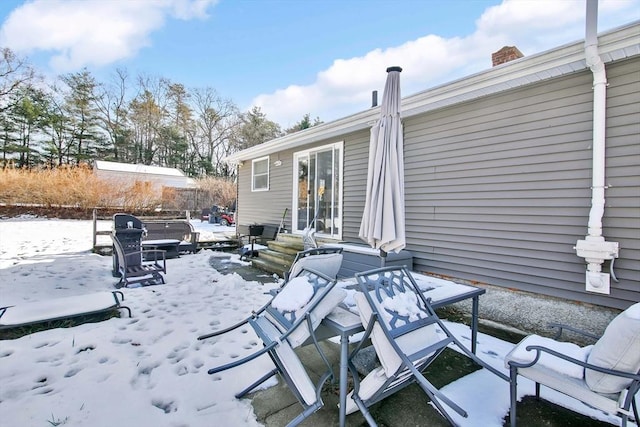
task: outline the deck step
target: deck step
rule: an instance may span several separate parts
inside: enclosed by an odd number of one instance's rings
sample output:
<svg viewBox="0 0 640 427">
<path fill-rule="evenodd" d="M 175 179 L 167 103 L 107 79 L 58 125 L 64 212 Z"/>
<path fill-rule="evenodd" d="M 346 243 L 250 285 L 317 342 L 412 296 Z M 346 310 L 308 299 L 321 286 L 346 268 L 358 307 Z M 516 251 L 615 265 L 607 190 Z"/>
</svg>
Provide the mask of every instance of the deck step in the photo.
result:
<svg viewBox="0 0 640 427">
<path fill-rule="evenodd" d="M 298 252 L 303 250 L 304 248 L 303 244 L 298 244 L 282 241 L 268 241 L 268 246 L 271 250 L 288 254 L 295 256 Z"/>
<path fill-rule="evenodd" d="M 290 266 L 296 256 L 286 253 L 275 251 L 271 249 L 261 249 L 259 252 L 259 257 L 269 261 L 275 264 L 281 265 L 287 267 L 285 266 Z"/>
<path fill-rule="evenodd" d="M 302 244 L 302 236 L 297 234 L 285 233 L 280 233 L 277 237 L 277 241 L 282 242 L 287 242 L 293 244 Z"/>
<path fill-rule="evenodd" d="M 284 277 L 284 273 L 290 268 L 288 266 L 273 262 L 265 258 L 258 257 L 251 259 L 252 266 L 269 273 L 276 274 L 281 277 Z"/>
<path fill-rule="evenodd" d="M 304 250 L 304 247 L 301 234 L 279 233 L 276 240 L 266 242 L 267 249 L 259 249 L 257 257 L 250 259 L 253 266 L 269 273 L 276 274 L 283 278 L 285 272 L 289 271 L 290 267 L 298 252 Z M 317 238 L 318 244 L 329 243 L 336 243 L 336 239 L 321 238 Z"/>
</svg>

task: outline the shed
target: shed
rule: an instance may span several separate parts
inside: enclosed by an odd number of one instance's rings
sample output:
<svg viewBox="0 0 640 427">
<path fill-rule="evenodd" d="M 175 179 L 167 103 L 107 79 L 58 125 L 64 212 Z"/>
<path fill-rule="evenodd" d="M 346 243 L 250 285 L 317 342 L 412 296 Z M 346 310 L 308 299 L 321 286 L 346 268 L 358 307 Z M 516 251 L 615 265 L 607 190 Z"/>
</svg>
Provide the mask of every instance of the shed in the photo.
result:
<svg viewBox="0 0 640 427">
<path fill-rule="evenodd" d="M 94 167 L 94 171 L 97 177 L 108 180 L 123 180 L 127 182 L 139 181 L 144 182 L 150 182 L 160 190 L 164 187 L 179 188 L 195 188 L 195 182 L 178 169 L 174 168 L 163 167 L 138 164 L 130 164 L 106 161 L 95 161 Z"/>
</svg>

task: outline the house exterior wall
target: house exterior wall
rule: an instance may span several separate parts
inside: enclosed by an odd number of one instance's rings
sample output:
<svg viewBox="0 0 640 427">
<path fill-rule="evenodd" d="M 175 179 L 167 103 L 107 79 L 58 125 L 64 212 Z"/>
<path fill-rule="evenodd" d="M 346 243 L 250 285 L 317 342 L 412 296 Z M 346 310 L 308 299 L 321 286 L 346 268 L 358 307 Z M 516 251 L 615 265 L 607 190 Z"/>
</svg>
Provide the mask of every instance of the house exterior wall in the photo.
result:
<svg viewBox="0 0 640 427">
<path fill-rule="evenodd" d="M 640 300 L 640 85 L 637 71 L 640 67 L 640 57 L 607 64 L 608 88 L 607 93 L 606 206 L 602 232 L 607 240 L 620 242 L 620 257 L 614 264 L 619 283 L 612 282 L 610 296 L 585 292 L 585 264 L 572 247 L 586 235 L 591 196 L 592 120 L 593 98 L 591 72 L 584 71 L 434 110 L 404 120 L 405 154 L 405 185 L 407 248 L 414 255 L 414 270 L 617 308 L 624 308 Z M 239 173 L 238 209 L 240 225 L 256 222 L 278 223 L 285 207 L 291 208 L 293 150 L 272 154 L 270 191 L 251 193 L 251 161 L 245 162 Z M 364 130 L 312 144 L 317 146 L 344 140 L 343 241 L 360 242 L 358 234 L 365 196 L 369 137 L 369 130 Z M 272 165 L 277 158 L 283 162 L 279 169 Z"/>
<path fill-rule="evenodd" d="M 252 191 L 252 166 L 251 161 L 245 161 L 238 170 L 238 182 L 236 223 L 240 225 L 263 224 L 280 224 L 285 208 L 291 209 L 291 201 L 293 165 L 293 156 L 291 152 L 280 152 L 269 156 L 269 189 L 265 191 Z M 285 226 L 290 230 L 291 212 L 288 211 Z M 280 166 L 273 165 L 276 160 L 283 162 Z"/>
<path fill-rule="evenodd" d="M 415 270 L 618 308 L 625 308 L 640 299 L 640 85 L 638 80 L 639 58 L 608 65 L 607 123 L 606 204 L 603 232 L 606 240 L 620 242 L 620 257 L 615 263 L 615 272 L 620 282 L 612 282 L 611 295 L 585 293 L 585 261 L 575 255 L 574 245 L 586 235 L 591 198 L 592 108 L 591 73 L 587 71 L 427 113 L 404 121 L 405 149 L 405 186 L 407 249 L 413 253 Z M 356 220 L 346 228 L 345 240 L 357 241 L 358 212 L 346 212 L 344 217 Z M 352 177 L 351 182 L 357 188 L 345 188 L 345 192 L 362 206 L 364 191 L 359 179 Z M 345 163 L 354 169 L 364 154 L 356 147 L 351 148 L 351 157 Z M 366 174 L 366 167 L 357 173 Z"/>
<path fill-rule="evenodd" d="M 290 150 L 281 151 L 270 156 L 270 183 L 268 191 L 251 191 L 251 161 L 245 161 L 238 171 L 238 224 L 245 225 L 256 223 L 279 224 L 285 208 L 289 208 L 285 220 L 286 229 L 291 230 L 291 225 L 293 204 L 292 197 L 294 181 L 293 174 L 293 163 L 294 153 L 342 141 L 344 142 L 344 152 L 343 156 L 345 160 L 343 180 L 345 189 L 353 190 L 352 194 L 343 194 L 343 204 L 344 215 L 348 215 L 343 221 L 343 227 L 350 226 L 349 232 L 353 233 L 354 222 L 358 220 L 358 228 L 364 204 L 364 193 L 359 190 L 365 187 L 368 150 L 369 131 L 360 131 L 335 138 L 331 138 Z M 278 160 L 283 163 L 279 166 L 273 164 Z M 358 229 L 354 231 L 357 238 Z"/>
</svg>

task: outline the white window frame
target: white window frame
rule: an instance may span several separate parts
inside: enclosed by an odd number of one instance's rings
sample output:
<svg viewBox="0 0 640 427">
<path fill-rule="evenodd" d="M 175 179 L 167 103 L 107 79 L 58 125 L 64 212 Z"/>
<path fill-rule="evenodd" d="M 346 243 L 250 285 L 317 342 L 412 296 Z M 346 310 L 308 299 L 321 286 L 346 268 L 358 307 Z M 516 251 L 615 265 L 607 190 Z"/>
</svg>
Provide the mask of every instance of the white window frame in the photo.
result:
<svg viewBox="0 0 640 427">
<path fill-rule="evenodd" d="M 293 180 L 292 187 L 293 191 L 292 200 L 292 229 L 294 234 L 301 234 L 302 230 L 297 230 L 294 226 L 298 221 L 298 196 L 296 192 L 298 181 L 298 166 L 299 158 L 307 156 L 312 152 L 318 152 L 330 149 L 339 150 L 339 156 L 335 159 L 338 164 L 338 177 L 340 184 L 338 190 L 338 206 L 340 214 L 339 219 L 340 223 L 339 225 L 340 233 L 331 237 L 342 239 L 344 231 L 344 210 L 343 201 L 344 179 L 344 140 L 333 143 L 324 145 L 300 151 L 294 153 L 293 160 Z M 330 236 L 328 234 L 318 233 L 318 235 Z"/>
<path fill-rule="evenodd" d="M 251 183 L 252 192 L 268 191 L 270 186 L 270 160 L 269 156 L 258 158 L 252 160 Z M 264 162 L 262 161 L 266 161 L 267 165 L 267 169 L 266 174 L 262 173 L 257 175 L 255 172 L 255 164 L 259 162 Z M 267 180 L 266 181 L 266 188 L 261 188 L 263 187 L 256 188 L 256 177 L 260 177 L 266 175 Z"/>
</svg>

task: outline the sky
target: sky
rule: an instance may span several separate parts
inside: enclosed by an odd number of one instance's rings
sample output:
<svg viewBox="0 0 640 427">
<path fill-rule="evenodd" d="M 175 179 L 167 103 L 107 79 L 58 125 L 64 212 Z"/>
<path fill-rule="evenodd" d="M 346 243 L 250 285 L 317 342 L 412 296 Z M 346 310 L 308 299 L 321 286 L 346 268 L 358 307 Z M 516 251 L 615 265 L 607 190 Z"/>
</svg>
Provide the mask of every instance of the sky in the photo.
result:
<svg viewBox="0 0 640 427">
<path fill-rule="evenodd" d="M 260 348 L 259 339 L 250 328 L 239 328 L 220 337 L 198 341 L 197 336 L 235 324 L 268 300 L 268 291 L 279 285 L 271 281 L 246 281 L 237 274 L 224 274 L 213 268 L 210 258 L 225 255 L 203 249 L 198 253 L 167 260 L 166 284 L 136 288 L 123 288 L 124 302 L 132 311 L 132 318 L 123 315 L 99 322 L 46 330 L 0 342 L 0 418 L 6 426 L 110 427 L 115 426 L 259 426 L 250 399 L 236 399 L 234 395 L 273 368 L 269 357 L 263 356 L 242 367 L 208 376 L 207 370 L 250 354 Z M 30 302 L 53 301 L 69 297 L 80 307 L 83 296 L 112 291 L 117 280 L 111 274 L 112 258 L 92 253 L 92 221 L 45 219 L 26 216 L 0 219 L 0 306 L 16 305 L 9 310 L 24 311 Z M 500 427 L 509 407 L 509 388 L 507 383 L 484 368 L 450 383 L 441 390 L 469 413 L 467 419 L 451 414 L 461 427 Z M 477 353 L 483 360 L 505 373 L 504 357 L 515 345 L 479 332 Z M 581 413 L 617 425 L 619 420 L 548 389 L 543 389 L 544 398 Z M 418 282 L 444 295 L 453 282 L 416 274 Z M 191 221 L 204 240 L 229 227 Z M 470 342 L 470 329 L 465 325 L 447 322 L 447 327 L 463 342 Z M 520 379 L 518 388 L 520 396 L 534 393 L 534 385 L 530 380 Z M 111 221 L 100 221 L 98 229 L 109 229 Z M 273 377 L 263 385 L 270 388 L 278 381 Z M 227 262 L 242 263 L 236 253 Z M 335 407 L 325 406 L 321 411 L 336 411 Z M 561 367 L 551 362 L 547 366 L 555 370 Z"/>
<path fill-rule="evenodd" d="M 370 108 L 372 90 L 382 93 L 387 66 L 403 66 L 401 84 L 403 97 L 491 68 L 491 54 L 506 45 L 516 45 L 525 56 L 584 39 L 586 0 L 294 0 L 1 0 L 0 5 L 0 47 L 8 47 L 27 58 L 42 72 L 51 77 L 88 68 L 100 81 L 107 81 L 118 67 L 131 73 L 164 77 L 190 88 L 214 88 L 221 95 L 235 102 L 243 112 L 257 105 L 274 121 L 285 127 L 291 126 L 307 114 L 327 122 Z M 598 30 L 602 32 L 640 19 L 640 0 L 600 0 Z"/>
</svg>

